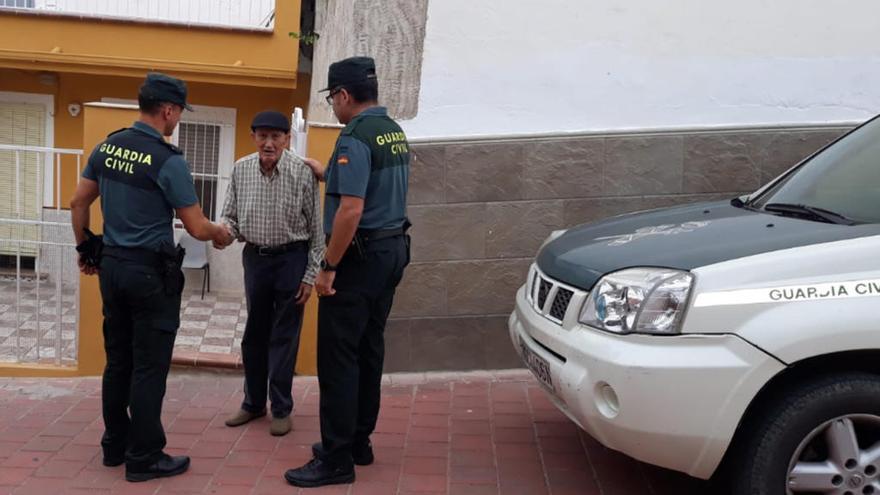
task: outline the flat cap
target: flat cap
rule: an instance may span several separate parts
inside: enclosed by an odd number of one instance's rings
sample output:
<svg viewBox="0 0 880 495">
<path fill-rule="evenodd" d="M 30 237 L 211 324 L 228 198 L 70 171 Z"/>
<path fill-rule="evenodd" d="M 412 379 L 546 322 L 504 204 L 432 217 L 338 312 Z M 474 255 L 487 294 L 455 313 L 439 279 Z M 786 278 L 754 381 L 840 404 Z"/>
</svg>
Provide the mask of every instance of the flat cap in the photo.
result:
<svg viewBox="0 0 880 495">
<path fill-rule="evenodd" d="M 280 112 L 268 110 L 257 113 L 253 119 L 251 125 L 251 129 L 255 130 L 259 128 L 267 128 L 281 130 L 285 132 L 290 132 L 290 124 L 288 118 Z"/>
</svg>

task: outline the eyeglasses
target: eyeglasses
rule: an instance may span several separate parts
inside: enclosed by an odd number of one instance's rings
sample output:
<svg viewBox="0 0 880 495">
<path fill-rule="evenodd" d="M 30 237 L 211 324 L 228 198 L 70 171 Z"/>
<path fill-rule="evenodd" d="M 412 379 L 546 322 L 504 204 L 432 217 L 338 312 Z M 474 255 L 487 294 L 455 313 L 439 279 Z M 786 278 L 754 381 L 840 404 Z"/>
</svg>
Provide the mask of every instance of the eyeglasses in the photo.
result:
<svg viewBox="0 0 880 495">
<path fill-rule="evenodd" d="M 332 90 L 331 90 L 325 98 L 326 101 L 328 105 L 332 106 L 333 104 L 333 97 L 337 94 L 343 90 L 340 88 L 336 88 Z"/>
</svg>

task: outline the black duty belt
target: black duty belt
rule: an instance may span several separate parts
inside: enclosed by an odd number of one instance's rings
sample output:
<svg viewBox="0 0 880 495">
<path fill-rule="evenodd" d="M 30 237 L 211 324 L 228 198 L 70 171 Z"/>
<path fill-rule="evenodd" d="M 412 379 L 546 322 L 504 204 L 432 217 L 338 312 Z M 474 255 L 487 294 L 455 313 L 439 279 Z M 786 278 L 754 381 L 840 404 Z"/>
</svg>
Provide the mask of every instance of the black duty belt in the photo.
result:
<svg viewBox="0 0 880 495">
<path fill-rule="evenodd" d="M 160 253 L 156 251 L 144 248 L 109 246 L 105 245 L 102 252 L 102 256 L 107 256 L 131 262 L 152 265 L 160 264 L 162 261 L 162 257 Z"/>
<path fill-rule="evenodd" d="M 248 247 L 254 249 L 259 256 L 273 256 L 283 254 L 292 251 L 308 250 L 309 245 L 309 241 L 295 241 L 286 244 L 275 246 L 263 246 L 252 243 L 247 243 Z"/>
<path fill-rule="evenodd" d="M 405 234 L 407 229 L 400 227 L 401 228 L 368 230 L 358 229 L 352 241 L 353 245 L 358 240 L 363 243 L 401 236 Z M 332 235 L 328 234 L 325 237 L 325 244 L 328 244 Z"/>
<path fill-rule="evenodd" d="M 375 241 L 387 238 L 395 237 L 405 235 L 406 230 L 403 226 L 398 228 L 390 229 L 364 230 L 359 229 L 357 232 L 358 237 L 363 241 L 367 242 L 371 241 Z"/>
</svg>

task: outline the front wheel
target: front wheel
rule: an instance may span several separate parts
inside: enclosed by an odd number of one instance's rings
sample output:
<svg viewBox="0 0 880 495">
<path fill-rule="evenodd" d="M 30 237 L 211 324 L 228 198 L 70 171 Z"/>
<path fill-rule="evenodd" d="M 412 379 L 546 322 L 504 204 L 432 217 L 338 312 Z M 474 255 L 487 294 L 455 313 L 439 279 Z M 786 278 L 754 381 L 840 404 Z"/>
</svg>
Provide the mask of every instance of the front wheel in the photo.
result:
<svg viewBox="0 0 880 495">
<path fill-rule="evenodd" d="M 865 374 L 844 374 L 829 377 L 789 390 L 774 404 L 759 413 L 761 417 L 752 424 L 737 466 L 732 466 L 735 495 L 880 495 L 880 376 Z"/>
</svg>

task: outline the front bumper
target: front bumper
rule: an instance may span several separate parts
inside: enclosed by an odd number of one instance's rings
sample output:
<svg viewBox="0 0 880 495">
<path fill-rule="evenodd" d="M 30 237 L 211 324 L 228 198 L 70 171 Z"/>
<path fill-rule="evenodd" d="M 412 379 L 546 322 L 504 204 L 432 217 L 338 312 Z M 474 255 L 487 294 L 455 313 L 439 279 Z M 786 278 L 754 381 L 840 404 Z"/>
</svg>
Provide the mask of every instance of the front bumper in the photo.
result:
<svg viewBox="0 0 880 495">
<path fill-rule="evenodd" d="M 687 335 L 671 336 L 615 335 L 580 325 L 571 314 L 560 323 L 539 314 L 527 299 L 523 287 L 516 295 L 516 308 L 509 318 L 509 331 L 517 352 L 523 357 L 522 346 L 548 364 L 553 390 L 545 388 L 556 405 L 571 419 L 604 445 L 645 462 L 684 472 L 703 479 L 709 478 L 718 466 L 749 403 L 769 379 L 783 369 L 783 364 L 735 335 Z M 574 294 L 572 305 L 583 299 L 586 294 Z M 532 368 L 537 377 L 548 370 Z"/>
</svg>

